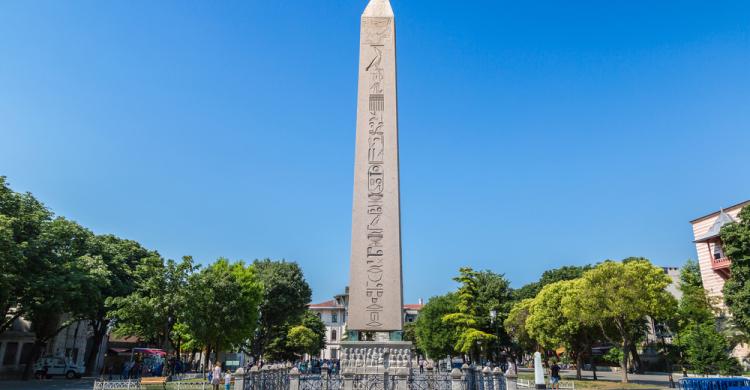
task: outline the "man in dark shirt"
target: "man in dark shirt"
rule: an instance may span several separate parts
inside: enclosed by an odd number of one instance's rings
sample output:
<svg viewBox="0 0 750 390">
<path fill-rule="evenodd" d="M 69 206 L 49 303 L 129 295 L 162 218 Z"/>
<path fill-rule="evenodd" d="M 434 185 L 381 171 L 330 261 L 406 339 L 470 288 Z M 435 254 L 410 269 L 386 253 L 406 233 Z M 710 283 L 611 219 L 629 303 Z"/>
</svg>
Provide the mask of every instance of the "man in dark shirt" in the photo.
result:
<svg viewBox="0 0 750 390">
<path fill-rule="evenodd" d="M 560 366 L 556 363 L 558 362 L 553 362 L 553 364 L 550 368 L 550 378 L 551 388 L 554 389 L 559 389 L 560 373 Z"/>
</svg>

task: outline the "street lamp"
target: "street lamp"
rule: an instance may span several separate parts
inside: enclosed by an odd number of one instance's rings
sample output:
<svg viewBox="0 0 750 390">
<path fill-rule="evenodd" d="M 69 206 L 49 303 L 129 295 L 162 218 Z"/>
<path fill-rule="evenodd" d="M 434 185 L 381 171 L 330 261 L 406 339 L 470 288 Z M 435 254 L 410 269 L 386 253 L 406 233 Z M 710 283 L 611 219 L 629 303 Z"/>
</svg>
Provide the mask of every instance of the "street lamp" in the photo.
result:
<svg viewBox="0 0 750 390">
<path fill-rule="evenodd" d="M 492 325 L 494 331 L 494 335 L 497 336 L 497 329 L 495 326 L 495 321 L 497 317 L 497 313 L 498 314 L 496 309 L 492 308 L 489 312 L 490 317 L 491 321 L 491 327 Z M 489 353 L 489 349 L 488 347 L 488 351 Z M 490 357 L 489 355 L 488 358 Z"/>
</svg>

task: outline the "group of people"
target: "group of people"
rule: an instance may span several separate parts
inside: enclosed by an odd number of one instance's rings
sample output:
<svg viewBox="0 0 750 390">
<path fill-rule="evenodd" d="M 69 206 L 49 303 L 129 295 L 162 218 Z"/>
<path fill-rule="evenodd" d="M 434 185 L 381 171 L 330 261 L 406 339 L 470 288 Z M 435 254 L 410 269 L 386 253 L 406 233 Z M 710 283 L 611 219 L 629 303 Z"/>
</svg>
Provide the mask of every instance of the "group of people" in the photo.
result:
<svg viewBox="0 0 750 390">
<path fill-rule="evenodd" d="M 316 374 L 321 372 L 321 368 L 325 365 L 329 370 L 329 374 L 337 374 L 340 370 L 340 361 L 337 359 L 325 359 L 321 360 L 317 359 L 314 359 L 309 361 L 301 361 L 295 364 L 296 366 L 301 373 L 311 373 Z"/>
<path fill-rule="evenodd" d="M 207 379 L 212 386 L 213 390 L 219 390 L 220 386 L 223 382 L 226 390 L 230 390 L 231 385 L 232 381 L 232 376 L 231 371 L 227 369 L 223 374 L 222 370 L 221 363 L 217 362 L 211 371 L 209 371 Z"/>
<path fill-rule="evenodd" d="M 126 361 L 123 365 L 121 376 L 121 379 L 138 379 L 145 376 L 161 376 L 163 369 L 163 362 L 156 362 L 152 365 L 146 364 L 140 359 L 135 359 L 131 361 Z M 113 366 L 109 367 L 110 379 L 115 368 Z"/>
</svg>

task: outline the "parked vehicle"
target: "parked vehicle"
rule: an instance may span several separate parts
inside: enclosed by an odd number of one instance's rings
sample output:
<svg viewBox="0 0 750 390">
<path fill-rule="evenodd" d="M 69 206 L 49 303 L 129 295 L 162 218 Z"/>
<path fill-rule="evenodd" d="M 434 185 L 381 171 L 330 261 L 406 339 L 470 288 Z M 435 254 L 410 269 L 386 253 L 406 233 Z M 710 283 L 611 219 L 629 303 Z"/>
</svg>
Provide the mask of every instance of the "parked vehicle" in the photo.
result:
<svg viewBox="0 0 750 390">
<path fill-rule="evenodd" d="M 50 378 L 54 376 L 64 376 L 68 379 L 80 378 L 85 371 L 85 367 L 70 363 L 67 362 L 66 359 L 59 357 L 42 357 L 35 363 L 34 368 L 35 376 Z"/>
</svg>

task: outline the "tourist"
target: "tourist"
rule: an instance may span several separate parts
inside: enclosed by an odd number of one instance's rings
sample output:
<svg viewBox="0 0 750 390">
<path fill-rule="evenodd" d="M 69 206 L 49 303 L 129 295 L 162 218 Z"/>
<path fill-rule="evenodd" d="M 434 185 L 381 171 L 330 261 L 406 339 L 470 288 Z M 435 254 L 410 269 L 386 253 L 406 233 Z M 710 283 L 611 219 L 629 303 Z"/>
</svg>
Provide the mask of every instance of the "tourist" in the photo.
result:
<svg viewBox="0 0 750 390">
<path fill-rule="evenodd" d="M 212 376 L 211 383 L 213 387 L 213 390 L 219 390 L 219 386 L 221 382 L 221 376 L 222 374 L 221 365 L 218 361 L 214 367 L 212 371 Z"/>
<path fill-rule="evenodd" d="M 231 383 L 232 379 L 232 374 L 231 376 L 230 370 L 227 370 L 224 376 L 224 378 L 225 390 L 230 390 Z"/>
<path fill-rule="evenodd" d="M 554 362 L 553 360 L 553 364 L 550 368 L 550 378 L 551 388 L 554 389 L 559 389 L 560 373 L 561 368 L 560 367 L 555 360 Z"/>
<path fill-rule="evenodd" d="M 419 365 L 419 370 L 420 374 L 423 374 L 424 372 L 424 360 L 420 360 Z"/>
</svg>

